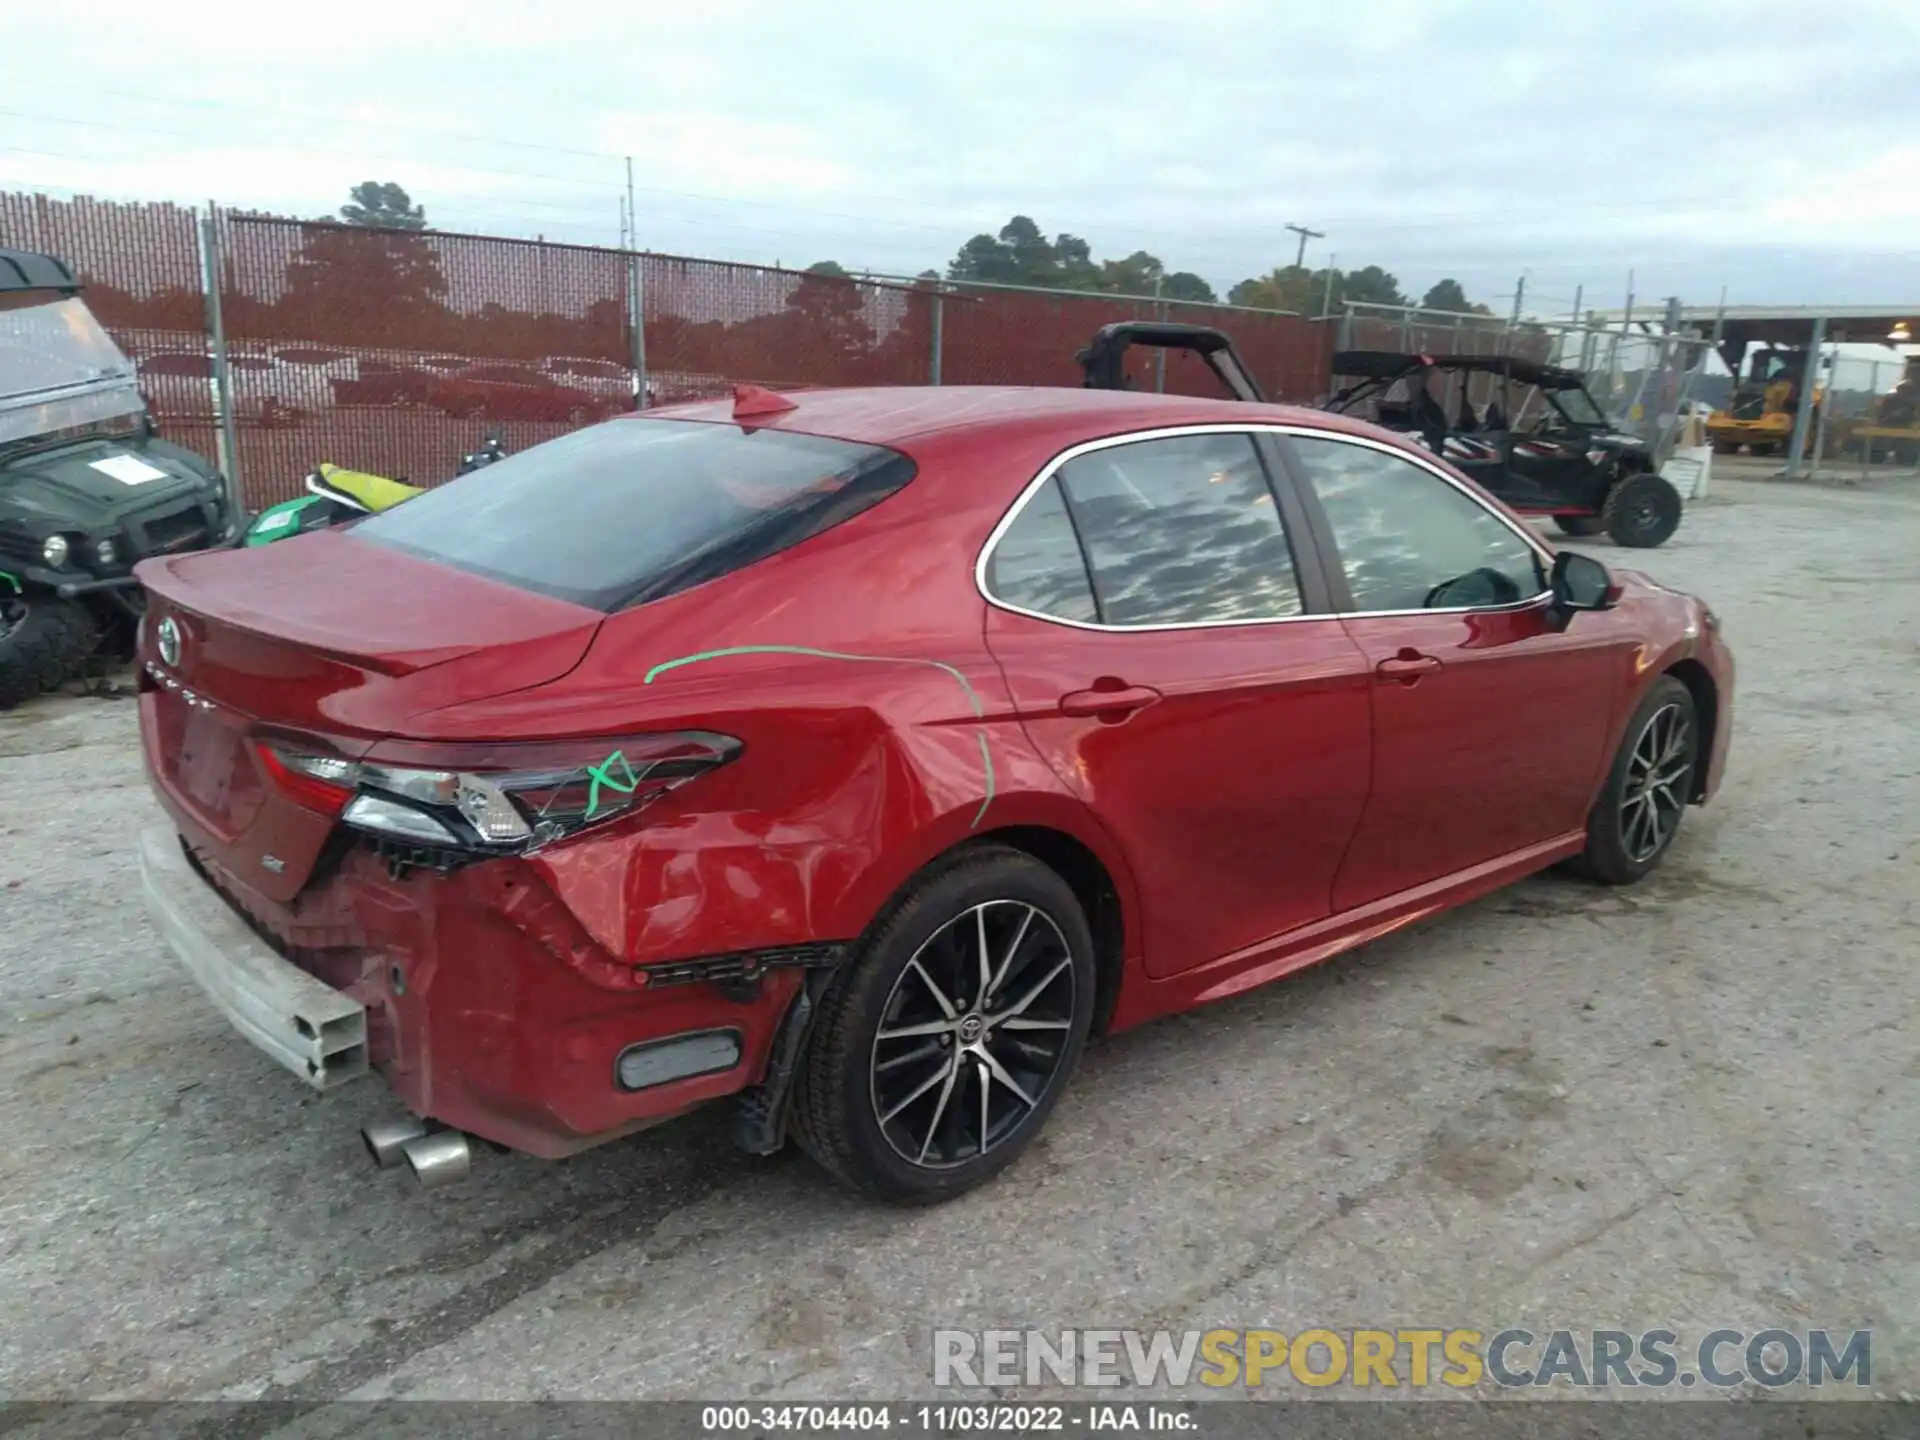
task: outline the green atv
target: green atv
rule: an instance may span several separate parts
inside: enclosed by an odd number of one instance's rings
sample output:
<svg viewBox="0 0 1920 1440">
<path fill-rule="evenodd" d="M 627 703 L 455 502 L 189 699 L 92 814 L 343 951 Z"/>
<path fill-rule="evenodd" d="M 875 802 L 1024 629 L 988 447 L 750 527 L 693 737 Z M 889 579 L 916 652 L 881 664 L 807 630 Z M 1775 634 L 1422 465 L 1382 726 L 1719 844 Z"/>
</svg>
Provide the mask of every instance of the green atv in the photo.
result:
<svg viewBox="0 0 1920 1440">
<path fill-rule="evenodd" d="M 12 707 L 80 672 L 97 651 L 130 655 L 145 597 L 131 571 L 143 559 L 219 545 L 232 538 L 238 518 L 215 468 L 201 457 L 161 439 L 136 385 L 134 368 L 87 309 L 74 273 L 56 258 L 0 248 L 0 710 Z"/>
</svg>

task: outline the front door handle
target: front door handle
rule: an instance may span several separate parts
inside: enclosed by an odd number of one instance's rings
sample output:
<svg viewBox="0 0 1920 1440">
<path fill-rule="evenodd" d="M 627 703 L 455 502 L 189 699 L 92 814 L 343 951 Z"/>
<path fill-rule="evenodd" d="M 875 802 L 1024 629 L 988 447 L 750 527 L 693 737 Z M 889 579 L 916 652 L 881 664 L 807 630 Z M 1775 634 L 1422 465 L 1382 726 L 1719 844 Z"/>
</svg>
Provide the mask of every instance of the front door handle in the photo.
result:
<svg viewBox="0 0 1920 1440">
<path fill-rule="evenodd" d="M 1110 689 L 1092 688 L 1070 692 L 1060 697 L 1059 708 L 1063 715 L 1117 720 L 1160 699 L 1160 692 L 1147 686 L 1122 686 Z"/>
<path fill-rule="evenodd" d="M 1442 663 L 1438 658 L 1404 646 L 1397 654 L 1382 660 L 1375 666 L 1375 673 L 1382 680 L 1392 680 L 1404 685 L 1415 684 L 1422 676 L 1442 669 Z"/>
</svg>

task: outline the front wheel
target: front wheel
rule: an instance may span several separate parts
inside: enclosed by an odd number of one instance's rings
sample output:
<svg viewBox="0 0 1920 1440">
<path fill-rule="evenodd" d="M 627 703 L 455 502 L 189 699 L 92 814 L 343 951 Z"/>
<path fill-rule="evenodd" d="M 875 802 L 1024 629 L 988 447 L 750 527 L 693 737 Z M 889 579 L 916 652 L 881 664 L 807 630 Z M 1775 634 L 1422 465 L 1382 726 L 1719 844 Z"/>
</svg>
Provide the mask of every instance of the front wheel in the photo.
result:
<svg viewBox="0 0 1920 1440">
<path fill-rule="evenodd" d="M 1672 484 L 1656 473 L 1642 470 L 1620 479 L 1607 496 L 1600 519 L 1603 526 L 1616 545 L 1626 548 L 1653 548 L 1665 543 L 1679 526 L 1683 508 L 1680 495 Z"/>
<path fill-rule="evenodd" d="M 1607 884 L 1632 884 L 1656 867 L 1674 840 L 1693 790 L 1700 749 L 1696 709 L 1692 694 L 1680 681 L 1669 675 L 1659 678 L 1633 714 L 1605 783 L 1589 817 L 1586 847 L 1573 863 L 1578 871 Z"/>
<path fill-rule="evenodd" d="M 80 604 L 44 593 L 22 594 L 0 595 L 0 710 L 9 709 L 79 673 L 92 653 L 96 638 L 92 618 Z"/>
<path fill-rule="evenodd" d="M 1090 1026 L 1095 994 L 1093 947 L 1086 919 L 1071 889 L 1055 872 L 1023 853 L 999 845 L 967 850 L 924 873 L 867 933 L 826 993 L 810 1034 L 792 1116 L 792 1131 L 803 1149 L 840 1183 L 867 1195 L 900 1204 L 932 1204 L 965 1193 L 1011 1164 L 1037 1135 L 1074 1069 Z"/>
</svg>

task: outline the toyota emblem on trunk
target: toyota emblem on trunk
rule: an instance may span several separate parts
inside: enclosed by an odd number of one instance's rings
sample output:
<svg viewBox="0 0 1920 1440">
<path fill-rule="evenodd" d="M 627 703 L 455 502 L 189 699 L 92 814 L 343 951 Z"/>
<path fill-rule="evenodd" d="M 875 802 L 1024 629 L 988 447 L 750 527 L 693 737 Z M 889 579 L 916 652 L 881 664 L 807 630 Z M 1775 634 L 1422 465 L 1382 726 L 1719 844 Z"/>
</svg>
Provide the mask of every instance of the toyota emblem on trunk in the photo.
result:
<svg viewBox="0 0 1920 1440">
<path fill-rule="evenodd" d="M 159 654 L 164 662 L 170 667 L 177 667 L 180 659 L 181 637 L 179 629 L 172 617 L 162 618 L 157 628 L 156 637 Z"/>
</svg>

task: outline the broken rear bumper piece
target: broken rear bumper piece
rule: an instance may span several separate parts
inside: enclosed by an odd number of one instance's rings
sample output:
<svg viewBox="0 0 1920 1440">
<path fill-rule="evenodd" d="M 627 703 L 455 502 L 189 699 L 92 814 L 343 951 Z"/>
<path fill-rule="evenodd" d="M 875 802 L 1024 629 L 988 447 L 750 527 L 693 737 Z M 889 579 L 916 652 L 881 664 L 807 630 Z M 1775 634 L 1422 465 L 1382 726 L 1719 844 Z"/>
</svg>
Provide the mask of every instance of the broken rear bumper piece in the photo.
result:
<svg viewBox="0 0 1920 1440">
<path fill-rule="evenodd" d="M 280 957 L 254 934 L 188 864 L 176 834 L 167 826 L 144 829 L 138 846 L 145 900 L 171 949 L 238 1031 L 266 1054 L 317 1090 L 327 1091 L 370 1073 L 366 1007 Z"/>
<path fill-rule="evenodd" d="M 140 835 L 139 855 L 148 903 L 170 948 L 242 1035 L 315 1089 L 330 1090 L 372 1070 L 414 1116 L 544 1158 L 560 1158 L 650 1126 L 720 1097 L 753 1091 L 749 1149 L 777 1147 L 792 1061 L 787 1046 L 775 1047 L 809 1011 L 799 1000 L 807 971 L 829 968 L 843 947 L 819 943 L 616 966 L 526 860 L 512 857 L 442 875 L 417 869 L 397 877 L 373 854 L 349 850 L 328 882 L 289 905 L 276 902 L 184 846 L 174 827 L 161 824 Z"/>
</svg>

